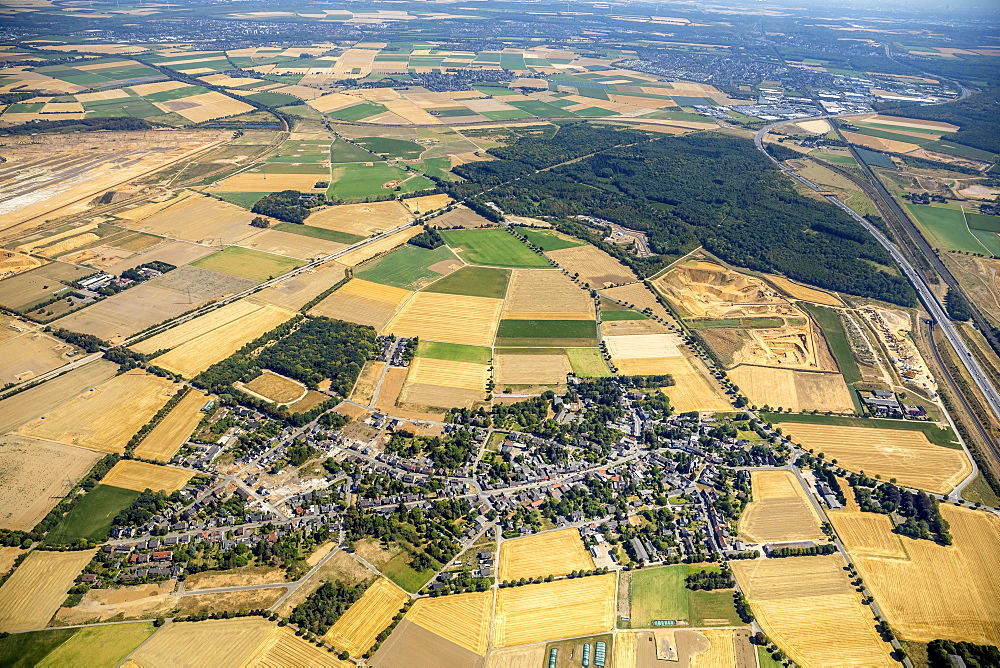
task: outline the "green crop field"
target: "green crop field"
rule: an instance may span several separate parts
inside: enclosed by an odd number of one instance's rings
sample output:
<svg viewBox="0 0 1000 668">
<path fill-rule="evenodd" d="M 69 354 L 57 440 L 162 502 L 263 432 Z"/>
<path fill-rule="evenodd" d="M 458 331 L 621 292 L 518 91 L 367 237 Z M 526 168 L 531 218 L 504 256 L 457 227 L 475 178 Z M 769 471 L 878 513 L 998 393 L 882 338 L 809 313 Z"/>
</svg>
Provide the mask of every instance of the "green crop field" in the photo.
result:
<svg viewBox="0 0 1000 668">
<path fill-rule="evenodd" d="M 510 274 L 509 270 L 486 267 L 477 267 L 467 266 L 438 280 L 427 288 L 428 292 L 495 298 L 502 299 L 506 294 Z"/>
<path fill-rule="evenodd" d="M 784 319 L 776 317 L 763 317 L 765 318 L 717 319 L 704 319 L 685 321 L 689 328 L 696 329 L 723 328 L 769 328 L 780 327 L 785 323 Z"/>
<path fill-rule="evenodd" d="M 280 231 L 287 232 L 304 236 L 326 240 L 349 245 L 362 241 L 365 237 L 335 230 L 320 228 L 302 224 L 290 223 L 281 223 L 271 228 Z"/>
<path fill-rule="evenodd" d="M 602 321 L 644 320 L 649 318 L 645 314 L 632 310 L 610 311 L 602 311 L 601 316 Z"/>
<path fill-rule="evenodd" d="M 586 245 L 586 242 L 581 241 L 560 233 L 554 230 L 540 229 L 520 226 L 516 226 L 516 231 L 526 237 L 531 243 L 544 251 L 551 251 Z"/>
<path fill-rule="evenodd" d="M 262 281 L 278 276 L 305 264 L 303 260 L 296 259 L 236 246 L 231 246 L 223 250 L 212 254 L 191 263 L 191 265 L 253 280 Z"/>
<path fill-rule="evenodd" d="M 418 357 L 482 364 L 489 364 L 492 358 L 492 349 L 487 347 L 426 341 L 419 341 L 415 354 Z"/>
<path fill-rule="evenodd" d="M 355 272 L 356 277 L 364 280 L 411 290 L 417 289 L 438 278 L 442 275 L 428 268 L 441 261 L 457 259 L 446 245 L 433 250 L 429 250 L 409 244 L 406 244 L 396 250 L 369 263 L 364 264 L 360 270 Z"/>
<path fill-rule="evenodd" d="M 741 624 L 733 604 L 733 594 L 731 590 L 710 591 L 694 591 L 686 588 L 686 575 L 703 570 L 719 570 L 715 567 L 706 565 L 692 566 L 685 564 L 667 566 L 631 571 L 630 602 L 630 628 L 652 628 L 653 620 L 688 620 L 692 626 L 702 626 L 707 619 L 726 619 L 733 625 Z"/>
<path fill-rule="evenodd" d="M 859 418 L 805 414 L 765 413 L 760 413 L 761 419 L 767 423 L 788 422 L 853 427 L 916 431 L 922 431 L 930 442 L 940 446 L 955 449 L 962 449 L 951 428 L 942 428 L 933 423 L 913 420 L 901 420 L 878 418 Z"/>
<path fill-rule="evenodd" d="M 447 244 L 456 250 L 458 254 L 469 263 L 512 268 L 530 268 L 551 267 L 550 261 L 537 254 L 505 230 L 496 228 L 487 229 L 459 230 L 441 230 L 440 234 Z"/>
<path fill-rule="evenodd" d="M 974 230 L 981 230 L 1000 234 L 1000 216 L 989 215 L 973 213 L 966 213 L 966 217 L 970 228 Z"/>
<path fill-rule="evenodd" d="M 500 346 L 587 347 L 594 347 L 597 337 L 596 321 L 591 320 L 501 320 L 497 334 L 496 345 Z"/>
<path fill-rule="evenodd" d="M 582 377 L 608 377 L 612 374 L 599 349 L 593 348 L 567 348 L 566 352 L 575 375 Z"/>
<path fill-rule="evenodd" d="M 360 144 L 371 151 L 391 158 L 414 159 L 419 158 L 422 153 L 426 150 L 426 147 L 410 141 L 380 137 L 363 137 L 355 140 L 355 143 Z"/>
<path fill-rule="evenodd" d="M 293 96 L 279 93 L 267 92 L 259 92 L 247 96 L 245 98 L 269 107 L 281 107 L 287 105 L 295 105 L 301 103 L 300 99 Z"/>
<path fill-rule="evenodd" d="M 433 187 L 434 183 L 422 176 L 414 176 L 402 169 L 382 162 L 376 162 L 370 165 L 358 163 L 339 164 L 332 168 L 332 181 L 328 191 L 328 196 L 334 199 L 349 201 L 391 195 L 395 192 L 395 188 L 383 188 L 384 184 L 393 181 L 407 181 L 399 187 L 401 192 L 410 192 Z"/>
<path fill-rule="evenodd" d="M 861 380 L 861 374 L 854 356 L 840 317 L 834 310 L 811 304 L 803 304 L 816 320 L 825 335 L 832 352 L 836 358 L 845 381 L 849 386 Z M 856 404 L 856 409 L 861 407 Z"/>
<path fill-rule="evenodd" d="M 67 641 L 77 633 L 78 629 L 55 629 L 43 631 L 36 631 L 10 635 L 0 639 L 0 666 L 12 668 L 31 668 L 37 665 L 51 652 Z"/>
<path fill-rule="evenodd" d="M 976 253 L 989 252 L 970 230 L 962 210 L 958 208 L 949 208 L 938 206 L 914 204 L 904 204 L 906 208 L 918 225 L 930 244 L 934 247 L 943 250 L 955 250 Z"/>
<path fill-rule="evenodd" d="M 73 508 L 47 536 L 45 542 L 49 545 L 63 545 L 70 544 L 82 538 L 98 542 L 106 539 L 110 531 L 112 520 L 123 510 L 130 506 L 139 495 L 139 492 L 106 485 L 99 484 L 81 498 Z"/>
<path fill-rule="evenodd" d="M 218 193 L 217 196 L 223 200 L 250 210 L 261 198 L 270 193 L 258 192 L 235 192 L 231 193 Z"/>
<path fill-rule="evenodd" d="M 89 666 L 115 666 L 154 633 L 155 629 L 152 622 L 138 622 L 140 623 L 80 628 L 67 639 L 49 651 L 36 665 L 40 668 L 82 667 Z M 6 665 L 1 659 L 0 665 Z M 39 633 L 53 633 L 49 631 Z"/>
<path fill-rule="evenodd" d="M 339 120 L 350 121 L 357 121 L 389 111 L 386 107 L 376 103 L 366 102 L 328 113 L 328 115 Z"/>
<path fill-rule="evenodd" d="M 415 593 L 429 581 L 436 571 L 432 567 L 422 571 L 417 571 L 410 565 L 411 555 L 405 550 L 393 558 L 381 568 L 383 574 L 407 592 Z"/>
<path fill-rule="evenodd" d="M 378 156 L 374 155 L 365 149 L 340 139 L 338 139 L 330 145 L 330 157 L 331 163 L 373 162 L 379 160 Z"/>
</svg>

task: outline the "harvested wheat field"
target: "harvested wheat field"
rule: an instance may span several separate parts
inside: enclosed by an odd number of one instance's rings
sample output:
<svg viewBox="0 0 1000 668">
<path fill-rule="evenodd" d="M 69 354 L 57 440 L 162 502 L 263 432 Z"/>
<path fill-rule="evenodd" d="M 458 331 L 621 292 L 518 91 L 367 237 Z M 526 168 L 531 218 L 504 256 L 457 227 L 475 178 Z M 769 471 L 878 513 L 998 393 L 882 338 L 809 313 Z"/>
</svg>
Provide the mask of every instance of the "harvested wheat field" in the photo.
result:
<svg viewBox="0 0 1000 668">
<path fill-rule="evenodd" d="M 661 391 L 667 395 L 675 412 L 702 411 L 731 411 L 732 405 L 725 394 L 711 376 L 701 359 L 685 357 L 660 359 L 659 367 L 662 372 L 671 376 L 675 384 L 668 387 L 660 387 Z"/>
<path fill-rule="evenodd" d="M 241 668 L 298 668 L 303 667 L 318 668 L 322 667 L 341 668 L 354 667 L 353 663 L 339 660 L 336 655 L 300 638 L 288 627 L 275 628 L 271 634 L 242 664 Z"/>
<path fill-rule="evenodd" d="M 367 361 L 359 375 L 350 395 L 350 400 L 365 405 L 369 405 L 373 399 L 375 390 L 386 366 L 386 362 L 376 361 Z"/>
<path fill-rule="evenodd" d="M 605 632 L 609 631 L 613 624 L 615 608 L 616 574 L 559 580 L 535 585 L 498 589 L 493 631 L 493 645 L 502 647 Z"/>
<path fill-rule="evenodd" d="M 523 538 L 503 541 L 500 546 L 500 553 L 498 567 L 498 578 L 502 581 L 516 580 L 522 578 L 545 577 L 549 575 L 565 575 L 575 570 L 592 570 L 594 566 L 593 559 L 585 547 L 577 529 L 570 528 L 556 531 L 550 531 Z"/>
<path fill-rule="evenodd" d="M 898 664 L 890 657 L 891 646 L 883 641 L 875 630 L 872 610 L 861 603 L 861 595 L 850 585 L 843 556 L 833 555 L 731 562 L 731 567 L 763 631 L 797 663 L 804 666 L 841 666 L 890 667 Z"/>
<path fill-rule="evenodd" d="M 486 654 L 493 601 L 493 591 L 489 591 L 436 598 L 419 598 L 406 615 L 406 619 L 432 632 L 477 654 L 482 655 Z"/>
<path fill-rule="evenodd" d="M 633 272 L 607 253 L 589 244 L 580 246 L 547 252 L 544 254 L 558 263 L 572 275 L 579 274 L 579 278 L 591 287 L 599 289 L 608 286 L 634 282 L 636 278 Z"/>
<path fill-rule="evenodd" d="M 139 458 L 168 461 L 187 440 L 203 417 L 202 409 L 209 400 L 208 396 L 198 391 L 192 390 L 172 409 L 170 413 L 151 430 L 135 449 L 135 456 Z"/>
<path fill-rule="evenodd" d="M 806 286 L 792 281 L 783 277 L 768 275 L 768 280 L 786 294 L 794 298 L 819 304 L 836 307 L 843 307 L 844 303 L 834 294 Z"/>
<path fill-rule="evenodd" d="M 413 217 L 404 205 L 396 200 L 383 202 L 340 205 L 320 208 L 308 217 L 308 225 L 366 237 L 376 233 L 391 229 L 410 222 Z"/>
<path fill-rule="evenodd" d="M 441 193 L 442 194 L 429 195 L 404 199 L 401 203 L 412 213 L 416 215 L 423 214 L 443 208 L 448 205 L 453 201 L 449 195 Z"/>
<path fill-rule="evenodd" d="M 182 488 L 192 476 L 191 471 L 134 460 L 121 460 L 102 479 L 100 483 L 141 492 L 148 488 L 154 491 L 160 491 L 170 494 Z"/>
<path fill-rule="evenodd" d="M 285 190 L 296 190 L 307 193 L 315 191 L 314 187 L 316 183 L 323 181 L 329 181 L 329 174 L 327 170 L 318 165 L 313 173 L 267 173 L 264 167 L 239 173 L 215 183 L 211 188 L 212 193 L 257 192 L 275 192 Z"/>
<path fill-rule="evenodd" d="M 20 631 L 45 627 L 66 597 L 76 578 L 97 552 L 93 550 L 59 552 L 49 551 L 33 551 L 0 588 L 0 632 Z"/>
<path fill-rule="evenodd" d="M 361 656 L 374 643 L 377 635 L 390 624 L 393 617 L 409 599 L 409 595 L 390 581 L 383 577 L 375 581 L 365 592 L 336 622 L 322 638 L 337 648 L 346 650 L 355 656 Z"/>
<path fill-rule="evenodd" d="M 535 644 L 506 648 L 496 648 L 491 650 L 487 658 L 487 668 L 522 668 L 526 666 L 542 666 L 547 657 L 544 644 Z M 614 663 L 613 666 L 618 666 L 623 664 Z"/>
<path fill-rule="evenodd" d="M 287 405 L 298 401 L 305 397 L 309 390 L 305 385 L 295 380 L 265 369 L 259 376 L 246 383 L 236 382 L 234 386 L 252 395 L 280 405 Z"/>
<path fill-rule="evenodd" d="M 823 539 L 824 535 L 820 528 L 821 521 L 804 489 L 792 472 L 784 470 L 780 471 L 751 471 L 752 501 L 747 507 L 739 522 L 739 533 L 747 542 L 758 543 Z"/>
<path fill-rule="evenodd" d="M 566 382 L 568 374 L 573 370 L 568 358 L 562 351 L 556 349 L 552 355 L 515 355 L 497 354 L 495 360 L 495 372 L 497 385 L 554 385 Z"/>
<path fill-rule="evenodd" d="M 495 224 L 465 206 L 460 204 L 448 211 L 434 218 L 427 223 L 433 227 L 453 229 L 457 228 L 470 229 L 485 227 L 493 227 Z"/>
<path fill-rule="evenodd" d="M 406 393 L 415 390 L 416 400 L 410 401 L 411 408 L 398 408 L 396 403 L 408 401 L 403 395 L 404 386 L 408 370 L 404 368 L 390 368 L 386 374 L 379 393 L 374 402 L 374 408 L 397 417 L 438 421 L 444 419 L 444 412 L 431 410 L 437 400 L 451 401 L 457 398 L 470 404 L 482 398 L 482 393 L 468 390 L 452 389 L 432 386 L 405 384 Z"/>
<path fill-rule="evenodd" d="M 621 302 L 632 305 L 637 308 L 651 314 L 656 317 L 672 320 L 672 318 L 666 310 L 658 301 L 651 288 L 642 281 L 618 287 L 602 290 L 601 294 Z"/>
<path fill-rule="evenodd" d="M 404 289 L 353 278 L 331 295 L 323 300 L 310 311 L 310 315 L 317 315 L 344 320 L 364 325 L 369 325 L 379 329 L 385 326 L 400 307 L 414 293 Z"/>
<path fill-rule="evenodd" d="M 484 394 L 489 374 L 489 367 L 483 364 L 418 357 L 410 363 L 407 383 L 435 385 L 460 389 L 475 390 Z"/>
<path fill-rule="evenodd" d="M 349 267 L 353 267 L 399 246 L 418 234 L 423 230 L 420 226 L 407 228 L 379 240 L 375 241 L 355 250 L 350 251 L 336 258 L 338 262 Z"/>
<path fill-rule="evenodd" d="M 130 438 L 158 412 L 177 391 L 178 387 L 170 380 L 149 374 L 141 370 L 131 370 L 85 392 L 73 400 L 22 426 L 17 433 L 26 436 L 108 452 L 123 452 Z"/>
<path fill-rule="evenodd" d="M 165 206 L 159 205 L 159 210 L 154 213 L 144 208 L 137 208 L 130 213 L 136 216 L 124 225 L 130 229 L 201 244 L 222 245 L 234 244 L 261 231 L 249 225 L 255 215 L 244 208 L 203 195 L 186 192 Z"/>
<path fill-rule="evenodd" d="M 797 412 L 810 410 L 829 411 L 840 413 L 854 413 L 854 408 L 849 389 L 839 373 L 825 373 L 745 365 L 740 365 L 729 371 L 730 378 L 748 398 L 751 404 L 761 406 L 782 407 Z"/>
<path fill-rule="evenodd" d="M 156 358 L 153 364 L 188 378 L 194 376 L 239 350 L 242 346 L 293 317 L 295 313 L 267 305 L 260 305 L 241 300 L 159 334 L 136 345 L 134 349 L 152 351 L 172 347 L 170 351 Z"/>
<path fill-rule="evenodd" d="M 226 620 L 212 620 L 190 623 L 171 623 L 163 627 L 149 640 L 131 654 L 126 665 L 135 665 L 144 668 L 165 668 L 179 666 L 239 667 L 279 630 L 276 624 L 259 617 L 246 617 Z"/>
<path fill-rule="evenodd" d="M 527 319 L 532 320 L 551 319 L 570 320 L 595 318 L 594 304 L 587 291 L 574 284 L 563 272 L 551 270 L 514 270 L 506 296 L 503 315 L 503 319 Z"/>
<path fill-rule="evenodd" d="M 28 531 L 34 527 L 56 504 L 93 466 L 102 455 L 90 450 L 11 435 L 0 437 L 0 529 Z"/>
<path fill-rule="evenodd" d="M 725 666 L 738 666 L 735 646 L 734 631 L 730 629 L 704 629 L 697 632 L 707 640 L 710 646 L 708 650 L 690 657 L 689 668 L 715 668 Z"/>
<path fill-rule="evenodd" d="M 609 352 L 614 360 L 680 357 L 684 355 L 680 347 L 681 342 L 678 336 L 672 333 L 662 334 L 609 336 L 605 340 Z"/>
<path fill-rule="evenodd" d="M 343 279 L 345 275 L 346 267 L 336 262 L 327 262 L 320 266 L 297 274 L 281 281 L 253 294 L 252 300 L 259 303 L 269 304 L 281 308 L 289 310 L 298 310 L 308 302 Z"/>
<path fill-rule="evenodd" d="M 971 464 L 962 450 L 933 445 L 921 431 L 915 431 L 874 428 L 833 426 L 789 422 L 776 425 L 796 442 L 825 453 L 828 458 L 837 458 L 839 466 L 854 471 L 864 470 L 869 475 L 880 474 L 885 479 L 896 478 L 899 484 L 946 495 L 972 471 Z"/>
<path fill-rule="evenodd" d="M 499 321 L 503 300 L 450 294 L 418 292 L 405 304 L 403 308 L 379 333 L 410 337 L 416 336 L 425 340 L 483 346 L 492 346 Z"/>
<path fill-rule="evenodd" d="M 944 547 L 928 540 L 916 540 L 892 533 L 892 524 L 887 516 L 869 513 L 839 511 L 829 513 L 830 519 L 886 618 L 901 639 L 922 642 L 940 638 L 990 645 L 1000 645 L 1000 574 L 988 564 L 995 564 L 1000 548 L 1000 519 L 990 513 L 943 504 L 940 511 L 949 524 L 954 544 Z"/>
<path fill-rule="evenodd" d="M 80 394 L 114 377 L 119 366 L 105 360 L 96 360 L 83 366 L 70 371 L 50 380 L 0 401 L 0 434 L 7 433 L 71 400 Z"/>
</svg>

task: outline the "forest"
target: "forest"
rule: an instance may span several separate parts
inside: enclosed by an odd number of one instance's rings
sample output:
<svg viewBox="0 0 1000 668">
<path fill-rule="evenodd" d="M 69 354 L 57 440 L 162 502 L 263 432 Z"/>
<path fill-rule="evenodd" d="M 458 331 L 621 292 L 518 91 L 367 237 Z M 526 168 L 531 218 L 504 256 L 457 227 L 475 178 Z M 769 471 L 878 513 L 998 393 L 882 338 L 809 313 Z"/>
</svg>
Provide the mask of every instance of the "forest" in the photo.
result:
<svg viewBox="0 0 1000 668">
<path fill-rule="evenodd" d="M 893 265 L 888 253 L 856 222 L 833 205 L 801 196 L 750 140 L 708 133 L 648 140 L 629 130 L 615 133 L 619 145 L 574 162 L 536 173 L 545 158 L 551 164 L 573 157 L 568 148 L 551 149 L 550 142 L 581 142 L 592 153 L 608 143 L 608 130 L 575 125 L 563 128 L 552 141 L 525 136 L 507 148 L 490 150 L 501 160 L 471 163 L 455 168 L 468 182 L 451 186 L 454 197 L 477 197 L 477 188 L 490 187 L 488 194 L 481 194 L 510 214 L 570 221 L 576 214 L 593 216 L 647 232 L 652 250 L 662 256 L 656 263 L 630 262 L 635 270 L 646 274 L 700 245 L 728 262 L 752 270 L 778 273 L 820 287 L 909 306 L 916 304 L 915 294 L 905 279 L 878 268 Z"/>
<path fill-rule="evenodd" d="M 300 198 L 302 193 L 293 189 L 268 194 L 256 202 L 251 211 L 255 213 L 264 215 L 288 222 L 302 224 L 311 211 L 307 206 L 303 206 Z"/>
<path fill-rule="evenodd" d="M 952 537 L 949 532 L 949 523 L 941 516 L 938 500 L 922 491 L 914 493 L 902 490 L 892 483 L 882 483 L 859 474 L 850 474 L 849 481 L 854 490 L 857 503 L 862 511 L 886 514 L 894 514 L 905 518 L 903 522 L 897 525 L 895 531 L 900 534 L 917 539 L 932 540 L 942 545 L 951 545 Z"/>
<path fill-rule="evenodd" d="M 337 581 L 324 584 L 293 610 L 289 618 L 290 622 L 315 634 L 321 636 L 346 612 L 350 605 L 360 599 L 366 588 L 363 584 L 354 586 Z"/>
</svg>

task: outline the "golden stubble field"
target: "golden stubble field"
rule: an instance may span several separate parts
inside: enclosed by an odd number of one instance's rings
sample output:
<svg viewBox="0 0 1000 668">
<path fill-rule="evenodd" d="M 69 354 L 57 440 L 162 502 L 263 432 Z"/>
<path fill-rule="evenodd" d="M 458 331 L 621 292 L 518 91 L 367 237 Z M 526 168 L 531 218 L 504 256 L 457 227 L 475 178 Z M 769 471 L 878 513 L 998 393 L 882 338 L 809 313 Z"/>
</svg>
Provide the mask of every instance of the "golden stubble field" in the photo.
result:
<svg viewBox="0 0 1000 668">
<path fill-rule="evenodd" d="M 191 471 L 134 460 L 121 460 L 102 479 L 100 483 L 141 492 L 148 488 L 154 491 L 162 491 L 169 494 L 182 488 L 192 476 Z"/>
<path fill-rule="evenodd" d="M 886 515 L 847 511 L 830 512 L 829 517 L 886 618 L 901 639 L 922 642 L 940 638 L 992 645 L 1000 645 L 1000 576 L 993 566 L 1000 551 L 1000 519 L 990 513 L 942 504 L 941 513 L 950 524 L 953 541 L 951 546 L 942 546 L 930 541 L 912 539 L 892 533 L 892 523 Z"/>
<path fill-rule="evenodd" d="M 146 353 L 164 349 L 171 349 L 166 353 L 153 359 L 154 365 L 190 378 L 236 352 L 242 346 L 293 317 L 295 313 L 272 306 L 257 304 L 247 300 L 239 300 L 133 345 L 134 350 Z"/>
<path fill-rule="evenodd" d="M 930 443 L 922 432 L 916 431 L 834 426 L 789 422 L 775 425 L 796 442 L 825 453 L 828 459 L 837 458 L 839 466 L 854 471 L 864 470 L 869 475 L 880 474 L 884 479 L 895 478 L 902 485 L 914 487 L 941 494 L 947 494 L 972 471 L 971 464 L 962 450 L 943 447 Z"/>
<path fill-rule="evenodd" d="M 493 645 L 499 647 L 505 647 L 569 637 L 603 633 L 611 630 L 614 620 L 616 585 L 616 573 L 606 575 L 560 580 L 546 583 L 498 589 L 493 630 Z"/>
<path fill-rule="evenodd" d="M 499 354 L 495 356 L 495 372 L 497 385 L 555 385 L 567 382 L 567 374 L 573 371 L 568 356 L 558 349 L 553 349 L 556 354 L 548 355 L 513 355 Z"/>
<path fill-rule="evenodd" d="M 595 316 L 594 304 L 588 293 L 575 284 L 562 271 L 550 270 L 514 270 L 512 276 L 505 300 L 503 316 L 506 319 L 543 319 L 592 320 Z"/>
<path fill-rule="evenodd" d="M 485 387 L 488 377 L 489 365 L 430 358 L 417 357 L 412 360 L 407 378 L 407 383 L 426 384 L 462 389 L 475 390 L 485 394 Z"/>
<path fill-rule="evenodd" d="M 204 415 L 201 410 L 210 398 L 201 392 L 193 390 L 184 396 L 165 418 L 151 430 L 135 449 L 135 456 L 140 458 L 167 461 L 172 457 L 194 431 Z"/>
<path fill-rule="evenodd" d="M 406 615 L 406 619 L 446 639 L 480 655 L 485 655 L 488 644 L 489 628 L 493 603 L 493 591 L 488 591 L 435 598 L 426 598 L 418 599 Z"/>
<path fill-rule="evenodd" d="M 377 635 L 391 623 L 392 618 L 409 599 L 409 595 L 392 582 L 384 578 L 379 578 L 365 592 L 336 622 L 322 638 L 336 647 L 346 650 L 355 656 L 361 656 L 375 641 Z"/>
<path fill-rule="evenodd" d="M 11 435 L 0 437 L 0 528 L 27 531 L 34 527 L 55 505 L 93 466 L 102 455 L 91 450 Z"/>
<path fill-rule="evenodd" d="M 810 410 L 831 411 L 839 413 L 853 413 L 854 408 L 849 389 L 840 373 L 823 373 L 749 365 L 740 365 L 729 371 L 729 376 L 754 405 L 786 408 L 797 412 Z"/>
<path fill-rule="evenodd" d="M 37 551 L 31 553 L 0 588 L 0 632 L 20 631 L 45 627 L 62 602 L 66 599 L 68 590 L 81 571 L 97 552 L 93 550 L 61 552 Z"/>
<path fill-rule="evenodd" d="M 378 329 L 384 327 L 403 304 L 414 293 L 404 289 L 375 283 L 361 279 L 353 278 L 332 294 L 323 300 L 311 310 L 310 314 L 345 320 L 359 324 L 372 326 Z"/>
<path fill-rule="evenodd" d="M 601 289 L 608 286 L 629 283 L 636 281 L 635 274 L 610 255 L 590 244 L 548 252 L 544 254 L 558 263 L 572 274 L 579 274 L 579 278 L 593 288 Z"/>
<path fill-rule="evenodd" d="M 758 543 L 823 539 L 824 535 L 820 527 L 821 521 L 801 484 L 791 471 L 751 471 L 751 477 L 753 500 L 747 507 L 739 522 L 739 533 L 747 542 Z"/>
<path fill-rule="evenodd" d="M 436 293 L 418 292 L 410 299 L 388 324 L 382 328 L 381 333 L 409 337 L 415 336 L 426 340 L 481 346 L 492 346 L 499 321 L 503 300 L 490 298 Z"/>
<path fill-rule="evenodd" d="M 21 427 L 17 434 L 107 452 L 122 452 L 132 436 L 156 414 L 178 390 L 179 386 L 167 379 L 138 370 L 131 370 L 81 394 L 72 400 Z"/>
<path fill-rule="evenodd" d="M 498 567 L 498 578 L 502 581 L 541 577 L 566 575 L 575 570 L 593 570 L 594 561 L 584 545 L 578 530 L 569 528 L 561 530 L 546 532 L 527 537 L 503 541 L 500 546 L 500 553 Z"/>
<path fill-rule="evenodd" d="M 890 656 L 891 646 L 881 640 L 874 627 L 874 618 L 871 609 L 861 603 L 861 595 L 850 585 L 843 556 L 836 555 L 740 561 L 731 562 L 732 569 L 762 630 L 797 663 L 804 666 L 844 666 L 889 667 L 899 665 Z"/>
<path fill-rule="evenodd" d="M 411 221 L 413 217 L 404 205 L 397 201 L 340 205 L 321 208 L 309 216 L 307 225 L 364 236 L 394 228 Z"/>
</svg>

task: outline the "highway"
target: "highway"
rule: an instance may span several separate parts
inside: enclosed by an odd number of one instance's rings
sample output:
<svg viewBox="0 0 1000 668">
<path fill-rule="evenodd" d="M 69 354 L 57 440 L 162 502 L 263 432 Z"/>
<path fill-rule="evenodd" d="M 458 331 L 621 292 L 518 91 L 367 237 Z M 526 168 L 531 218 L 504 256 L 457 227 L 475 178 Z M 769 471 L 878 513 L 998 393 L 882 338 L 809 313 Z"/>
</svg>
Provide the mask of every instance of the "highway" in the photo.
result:
<svg viewBox="0 0 1000 668">
<path fill-rule="evenodd" d="M 903 254 L 880 230 L 848 207 L 835 196 L 825 195 L 828 200 L 843 210 L 865 228 L 890 254 L 917 292 L 922 303 L 935 322 L 939 325 L 949 343 L 957 353 L 959 359 L 982 393 L 990 410 L 996 418 L 1000 421 L 1000 395 L 981 366 L 973 355 L 921 274 L 914 268 Z M 826 192 L 826 189 L 820 187 L 801 176 L 793 170 L 784 166 L 764 149 L 763 142 L 764 135 L 775 127 L 790 122 L 786 120 L 770 124 L 757 132 L 754 138 L 757 148 L 789 176 L 818 192 Z M 828 114 L 800 120 L 813 120 L 834 118 Z"/>
</svg>

